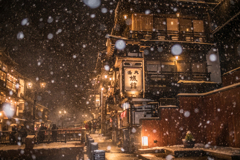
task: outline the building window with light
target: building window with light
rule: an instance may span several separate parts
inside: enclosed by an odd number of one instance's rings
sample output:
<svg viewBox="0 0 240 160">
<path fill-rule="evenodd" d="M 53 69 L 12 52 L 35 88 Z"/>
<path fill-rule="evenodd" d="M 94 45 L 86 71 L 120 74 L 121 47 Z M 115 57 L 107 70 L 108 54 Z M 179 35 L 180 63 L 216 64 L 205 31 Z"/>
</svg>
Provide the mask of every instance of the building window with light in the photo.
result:
<svg viewBox="0 0 240 160">
<path fill-rule="evenodd" d="M 178 33 L 179 29 L 178 24 L 179 23 L 177 18 L 167 18 L 167 31 L 172 31 L 176 32 L 177 31 Z"/>
<path fill-rule="evenodd" d="M 193 20 L 193 29 L 195 33 L 203 33 L 204 32 L 204 28 L 203 21 L 201 20 Z"/>
<path fill-rule="evenodd" d="M 192 32 L 192 20 L 188 19 L 180 19 L 180 32 L 184 33 L 188 33 Z"/>
<path fill-rule="evenodd" d="M 0 79 L 5 82 L 6 80 L 6 73 L 0 70 Z"/>
<path fill-rule="evenodd" d="M 17 78 L 16 78 L 10 74 L 7 74 L 7 83 L 6 87 L 14 91 L 15 93 L 16 91 L 16 86 Z"/>
<path fill-rule="evenodd" d="M 135 31 L 152 31 L 153 27 L 153 15 L 139 14 L 132 14 L 132 30 Z"/>
<path fill-rule="evenodd" d="M 190 70 L 190 64 L 185 62 L 181 62 L 181 61 L 177 63 L 177 71 L 180 72 L 189 72 Z"/>
</svg>

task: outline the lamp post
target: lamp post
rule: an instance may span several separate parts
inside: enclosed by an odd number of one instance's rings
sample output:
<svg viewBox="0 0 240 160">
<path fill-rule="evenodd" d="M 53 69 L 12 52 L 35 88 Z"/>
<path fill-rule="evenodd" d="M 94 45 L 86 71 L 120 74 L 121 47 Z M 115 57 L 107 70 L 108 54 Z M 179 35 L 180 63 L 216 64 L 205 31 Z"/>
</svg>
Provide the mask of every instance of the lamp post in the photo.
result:
<svg viewBox="0 0 240 160">
<path fill-rule="evenodd" d="M 35 127 L 34 128 L 35 125 L 35 114 L 36 110 L 37 98 L 38 91 L 36 90 L 35 90 L 34 94 L 34 98 L 33 113 L 33 133 L 34 135 Z M 40 88 L 43 89 L 46 87 L 46 83 L 42 82 L 41 84 L 40 82 Z M 27 84 L 27 88 L 29 89 L 32 89 L 33 84 L 30 82 Z M 36 89 L 38 89 L 37 87 Z"/>
<path fill-rule="evenodd" d="M 60 118 L 62 121 L 62 130 L 63 128 L 63 120 L 64 114 L 65 116 L 67 112 L 66 111 L 66 110 L 62 111 L 59 111 L 60 117 Z"/>
</svg>

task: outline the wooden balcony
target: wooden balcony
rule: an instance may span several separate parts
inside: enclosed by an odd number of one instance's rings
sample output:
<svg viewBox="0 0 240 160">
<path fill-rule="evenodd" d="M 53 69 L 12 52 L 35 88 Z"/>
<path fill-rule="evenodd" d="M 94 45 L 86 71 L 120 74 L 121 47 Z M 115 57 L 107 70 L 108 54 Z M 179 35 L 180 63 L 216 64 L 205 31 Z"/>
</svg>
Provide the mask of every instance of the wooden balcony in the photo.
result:
<svg viewBox="0 0 240 160">
<path fill-rule="evenodd" d="M 209 41 L 206 36 L 205 33 L 195 32 L 185 32 L 167 31 L 158 31 L 154 32 L 142 31 L 130 31 L 128 35 L 128 38 L 131 39 L 139 39 L 152 40 L 169 41 L 181 41 L 194 42 L 205 43 L 209 42 Z"/>
<path fill-rule="evenodd" d="M 146 74 L 146 79 L 147 85 L 163 85 L 167 86 L 168 85 L 173 85 L 170 83 L 175 83 L 181 80 L 196 81 L 210 81 L 210 74 L 212 73 L 200 72 L 164 72 L 148 71 Z"/>
<path fill-rule="evenodd" d="M 220 87 L 220 84 L 213 82 L 210 81 L 210 74 L 212 73 L 198 72 L 157 72 L 153 71 L 151 72 L 146 72 L 146 74 L 145 79 L 146 77 L 145 87 L 146 91 L 145 92 L 145 97 L 148 98 L 152 98 L 156 99 L 163 98 L 174 98 L 179 93 L 201 93 L 209 91 Z"/>
</svg>

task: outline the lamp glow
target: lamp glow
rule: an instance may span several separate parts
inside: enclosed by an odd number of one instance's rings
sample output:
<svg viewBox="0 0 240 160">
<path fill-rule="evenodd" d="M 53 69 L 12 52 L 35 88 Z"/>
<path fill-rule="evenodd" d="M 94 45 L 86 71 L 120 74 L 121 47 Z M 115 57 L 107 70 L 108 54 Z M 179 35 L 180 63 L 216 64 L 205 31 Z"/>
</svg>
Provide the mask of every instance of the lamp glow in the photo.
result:
<svg viewBox="0 0 240 160">
<path fill-rule="evenodd" d="M 30 89 L 32 88 L 32 83 L 30 81 L 27 85 L 27 88 Z"/>
<path fill-rule="evenodd" d="M 179 57 L 177 56 L 175 56 L 175 58 L 177 61 Z"/>
<path fill-rule="evenodd" d="M 127 19 L 127 15 L 124 15 L 124 19 Z"/>
<path fill-rule="evenodd" d="M 147 136 L 143 136 L 142 139 L 142 146 L 148 146 L 148 137 Z"/>
</svg>

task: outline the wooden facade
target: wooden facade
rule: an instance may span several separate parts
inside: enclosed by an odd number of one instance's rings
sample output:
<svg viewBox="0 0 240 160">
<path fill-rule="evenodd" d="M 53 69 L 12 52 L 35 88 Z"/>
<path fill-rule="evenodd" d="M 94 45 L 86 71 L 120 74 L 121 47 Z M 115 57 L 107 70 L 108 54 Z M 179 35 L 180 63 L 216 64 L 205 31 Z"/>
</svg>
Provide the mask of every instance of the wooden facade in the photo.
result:
<svg viewBox="0 0 240 160">
<path fill-rule="evenodd" d="M 234 59 L 234 55 L 230 55 L 230 51 L 236 49 L 229 44 L 231 41 L 237 47 L 238 42 L 236 36 L 231 40 L 224 39 L 224 35 L 230 36 L 234 31 L 225 34 L 226 29 L 213 28 L 215 21 L 214 17 L 219 13 L 218 9 L 223 3 L 216 3 L 208 1 L 203 2 L 173 1 L 143 1 L 129 2 L 119 1 L 116 9 L 115 22 L 111 35 L 108 36 L 106 54 L 100 58 L 103 66 L 109 64 L 112 78 L 110 83 L 102 79 L 101 85 L 109 92 L 104 94 L 107 101 L 108 110 L 111 115 L 121 122 L 113 129 L 117 134 L 127 138 L 124 143 L 129 143 L 130 136 L 133 136 L 130 143 L 141 143 L 141 137 L 148 136 L 149 140 L 149 147 L 181 144 L 185 134 L 189 129 L 193 133 L 198 143 L 209 143 L 210 145 L 233 146 L 239 147 L 238 130 L 239 123 L 237 122 L 239 102 L 238 98 L 239 94 L 239 86 L 230 90 L 223 90 L 219 93 L 209 94 L 205 94 L 221 87 L 221 74 L 238 66 L 239 59 Z M 227 85 L 239 82 L 232 79 L 237 76 L 234 72 L 231 79 L 227 73 L 223 78 L 223 84 Z M 140 73 L 137 69 L 141 70 L 142 79 L 135 77 L 134 73 Z M 225 56 L 225 53 L 234 60 L 234 64 L 229 64 L 229 58 Z M 224 42 L 231 46 L 227 50 L 223 43 Z M 181 50 L 178 54 L 173 53 L 176 46 L 178 51 Z M 129 132 L 124 136 L 118 133 L 126 134 L 122 129 L 126 130 Z M 194 96 L 187 96 L 191 93 L 200 95 Z M 210 59 L 210 55 L 214 55 L 215 60 Z M 124 47 L 118 46 L 119 41 Z M 132 133 L 133 127 L 137 132 Z M 101 77 L 108 73 L 101 73 Z M 178 97 L 179 93 L 184 95 Z M 224 26 L 224 23 L 217 23 Z M 119 114 L 120 111 L 125 114 Z"/>
</svg>

